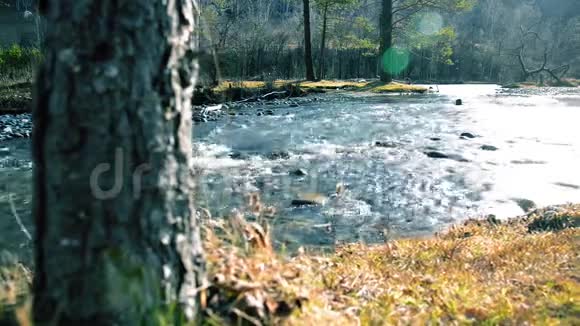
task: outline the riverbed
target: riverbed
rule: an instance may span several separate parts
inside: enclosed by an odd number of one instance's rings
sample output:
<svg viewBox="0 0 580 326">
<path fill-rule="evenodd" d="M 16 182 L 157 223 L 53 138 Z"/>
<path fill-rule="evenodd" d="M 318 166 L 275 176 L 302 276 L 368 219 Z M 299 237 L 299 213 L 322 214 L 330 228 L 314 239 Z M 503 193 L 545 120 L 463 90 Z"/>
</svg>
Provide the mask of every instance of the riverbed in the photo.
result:
<svg viewBox="0 0 580 326">
<path fill-rule="evenodd" d="M 297 106 L 280 103 L 240 109 L 218 120 L 196 124 L 194 131 L 195 155 L 193 168 L 197 181 L 197 206 L 208 210 L 214 218 L 229 216 L 234 209 L 244 210 L 248 194 L 259 193 L 264 204 L 275 207 L 277 212 L 269 221 L 276 245 L 330 247 L 337 243 L 361 241 L 375 243 L 394 238 L 430 235 L 464 219 L 492 214 L 500 218 L 519 215 L 534 207 L 580 201 L 580 127 L 580 88 L 547 88 L 504 90 L 494 85 L 447 85 L 434 88 L 435 92 L 419 95 L 382 95 L 346 92 L 324 95 L 321 101 L 306 101 Z M 26 241 L 13 217 L 9 197 L 27 228 L 33 230 L 30 220 L 30 188 L 31 172 L 29 139 L 0 141 L 0 249 L 16 250 Z M 323 205 L 295 206 L 292 201 L 314 195 L 325 200 Z M 457 99 L 462 99 L 462 105 L 455 105 Z"/>
</svg>

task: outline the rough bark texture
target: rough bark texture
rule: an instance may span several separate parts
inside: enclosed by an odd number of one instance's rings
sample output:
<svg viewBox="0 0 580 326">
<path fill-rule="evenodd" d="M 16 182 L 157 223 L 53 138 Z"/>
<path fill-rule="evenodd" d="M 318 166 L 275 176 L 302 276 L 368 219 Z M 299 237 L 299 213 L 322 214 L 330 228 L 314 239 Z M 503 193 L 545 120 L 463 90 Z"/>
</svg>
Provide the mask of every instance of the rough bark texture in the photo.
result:
<svg viewBox="0 0 580 326">
<path fill-rule="evenodd" d="M 36 262 L 34 306 L 35 325 L 147 325 L 160 323 L 160 318 L 168 318 L 170 325 L 177 314 L 165 314 L 165 308 L 181 302 L 188 317 L 196 316 L 198 309 L 195 289 L 202 281 L 204 267 L 197 218 L 193 213 L 191 163 L 192 156 L 191 135 L 192 122 L 190 101 L 198 73 L 196 40 L 197 0 L 136 1 L 132 0 L 55 0 L 43 2 L 39 7 L 46 18 L 47 30 L 45 63 L 39 72 L 34 112 L 35 126 L 34 136 L 35 184 L 34 211 L 36 226 Z"/>
<path fill-rule="evenodd" d="M 381 62 L 381 71 L 380 78 L 382 82 L 386 82 L 388 83 L 392 81 L 392 77 L 390 73 L 385 69 L 383 62 L 383 56 L 388 49 L 392 47 L 392 32 L 393 10 L 393 0 L 382 0 L 382 8 L 380 20 L 380 55 L 379 59 Z"/>
<path fill-rule="evenodd" d="M 311 28 L 310 27 L 310 0 L 303 0 L 304 10 L 304 27 L 305 49 L 305 57 L 306 75 L 306 79 L 310 81 L 316 80 L 315 79 L 312 56 Z"/>
</svg>

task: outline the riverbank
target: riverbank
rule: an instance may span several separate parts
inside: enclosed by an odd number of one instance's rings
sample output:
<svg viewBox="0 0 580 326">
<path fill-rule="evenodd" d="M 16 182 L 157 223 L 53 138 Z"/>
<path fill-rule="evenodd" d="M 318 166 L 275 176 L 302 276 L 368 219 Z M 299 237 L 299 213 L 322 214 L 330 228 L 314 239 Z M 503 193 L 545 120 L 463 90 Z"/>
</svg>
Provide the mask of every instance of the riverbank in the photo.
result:
<svg viewBox="0 0 580 326">
<path fill-rule="evenodd" d="M 547 87 L 580 87 L 580 80 L 576 79 L 564 79 L 559 83 L 549 82 L 544 85 L 542 85 L 536 82 L 516 82 L 502 85 L 502 88 L 507 89 L 519 89 Z"/>
<path fill-rule="evenodd" d="M 204 236 L 210 283 L 205 293 L 204 312 L 211 325 L 232 322 L 300 325 L 319 323 L 338 325 L 454 323 L 501 324 L 575 324 L 579 323 L 580 263 L 580 205 L 565 205 L 536 210 L 526 215 L 503 222 L 491 217 L 481 220 L 470 220 L 429 238 L 395 240 L 383 245 L 348 244 L 340 247 L 332 254 L 308 253 L 301 251 L 293 256 L 273 251 L 268 233 L 260 226 L 235 216 L 236 223 L 226 224 L 219 222 L 207 223 Z M 28 296 L 32 273 L 22 265 L 14 263 L 0 268 L 0 312 L 7 312 L 0 321 L 27 321 L 30 307 Z"/>
<path fill-rule="evenodd" d="M 375 81 L 369 82 L 364 80 L 354 81 L 319 81 L 315 82 L 282 80 L 274 81 L 224 81 L 212 88 L 199 88 L 194 97 L 193 104 L 198 106 L 236 102 L 248 103 L 262 101 L 267 101 L 302 97 L 314 93 L 322 93 L 326 91 L 336 90 L 369 91 L 377 93 L 423 93 L 427 91 L 425 87 L 395 83 L 386 84 Z M 17 114 L 30 112 L 32 100 L 32 83 L 28 82 L 15 82 L 0 84 L 0 114 Z"/>
<path fill-rule="evenodd" d="M 332 91 L 353 91 L 379 93 L 393 93 L 397 94 L 412 93 L 423 93 L 427 91 L 425 87 L 395 83 L 386 84 L 378 82 L 356 81 L 321 81 L 315 82 L 278 80 L 273 82 L 253 81 L 225 81 L 211 89 L 199 89 L 193 100 L 193 118 L 195 122 L 215 121 L 226 116 L 251 114 L 243 109 L 257 109 L 255 115 L 269 115 L 272 110 L 258 110 L 262 105 L 287 105 L 295 107 L 322 99 L 315 95 Z M 0 142 L 17 138 L 26 138 L 30 136 L 32 129 L 31 117 L 30 113 L 32 98 L 32 84 L 27 82 L 7 84 L 0 86 Z"/>
</svg>

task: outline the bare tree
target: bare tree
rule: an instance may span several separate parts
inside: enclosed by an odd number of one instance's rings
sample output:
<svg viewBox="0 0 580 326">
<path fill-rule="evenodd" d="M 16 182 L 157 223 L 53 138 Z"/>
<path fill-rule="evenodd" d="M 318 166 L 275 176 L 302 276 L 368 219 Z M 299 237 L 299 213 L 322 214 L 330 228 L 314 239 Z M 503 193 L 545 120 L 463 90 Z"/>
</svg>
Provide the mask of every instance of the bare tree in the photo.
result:
<svg viewBox="0 0 580 326">
<path fill-rule="evenodd" d="M 305 56 L 306 78 L 307 80 L 311 81 L 315 80 L 314 70 L 313 66 L 312 55 L 312 44 L 311 40 L 310 17 L 310 0 L 303 0 L 304 22 L 304 44 L 305 50 L 304 54 Z"/>
<path fill-rule="evenodd" d="M 521 45 L 516 49 L 516 53 L 515 55 L 522 71 L 522 81 L 525 81 L 529 78 L 535 75 L 539 75 L 544 72 L 548 74 L 553 80 L 559 84 L 562 84 L 562 79 L 568 71 L 570 67 L 569 65 L 564 65 L 554 68 L 549 68 L 547 67 L 549 59 L 549 49 L 538 33 L 537 33 L 532 30 L 533 27 L 526 29 L 520 26 L 521 38 Z M 544 45 L 544 49 L 542 57 L 542 63 L 535 69 L 529 67 L 526 62 L 527 60 L 525 50 L 527 41 L 530 37 L 543 43 Z"/>
<path fill-rule="evenodd" d="M 36 235 L 34 317 L 36 325 L 157 325 L 162 317 L 174 325 L 179 314 L 166 312 L 180 302 L 184 314 L 191 318 L 198 316 L 197 289 L 202 281 L 204 267 L 198 224 L 193 208 L 190 165 L 192 158 L 191 134 L 192 122 L 190 102 L 198 71 L 197 59 L 197 0 L 164 1 L 68 0 L 42 1 L 40 10 L 46 15 L 47 31 L 45 60 L 39 74 L 34 114 L 35 126 L 33 142 L 35 167 L 34 208 Z"/>
<path fill-rule="evenodd" d="M 386 51 L 392 46 L 393 34 L 393 0 L 382 0 L 382 7 L 380 19 L 380 48 L 379 57 L 382 58 Z M 392 81 L 392 77 L 390 73 L 381 65 L 380 76 L 380 80 L 383 82 L 388 83 Z"/>
</svg>

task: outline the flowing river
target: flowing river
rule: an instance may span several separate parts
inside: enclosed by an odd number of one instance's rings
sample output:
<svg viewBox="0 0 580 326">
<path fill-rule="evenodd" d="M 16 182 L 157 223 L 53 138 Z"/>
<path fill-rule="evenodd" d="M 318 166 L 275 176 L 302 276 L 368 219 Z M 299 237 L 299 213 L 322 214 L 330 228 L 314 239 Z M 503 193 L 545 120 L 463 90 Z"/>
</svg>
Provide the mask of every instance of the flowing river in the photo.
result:
<svg viewBox="0 0 580 326">
<path fill-rule="evenodd" d="M 342 242 L 381 242 L 385 239 L 432 234 L 466 218 L 492 214 L 501 217 L 518 216 L 533 205 L 542 206 L 580 201 L 580 88 L 554 88 L 503 90 L 493 85 L 450 85 L 438 87 L 439 92 L 422 95 L 378 95 L 358 93 L 327 94 L 319 101 L 311 101 L 299 106 L 272 104 L 239 110 L 244 114 L 229 115 L 217 121 L 197 124 L 194 131 L 195 149 L 194 169 L 197 176 L 196 206 L 209 209 L 212 216 L 228 216 L 233 209 L 244 209 L 248 194 L 259 193 L 264 204 L 276 207 L 278 213 L 270 220 L 276 245 L 326 247 Z M 0 249 L 17 250 L 25 239 L 13 216 L 10 197 L 16 211 L 30 230 L 30 190 L 31 168 L 28 139 L 0 143 L 6 150 L 0 154 Z M 324 205 L 295 207 L 291 201 L 314 195 L 326 199 Z M 464 105 L 456 106 L 455 99 L 462 99 Z M 337 184 L 342 191 L 336 197 Z"/>
</svg>

